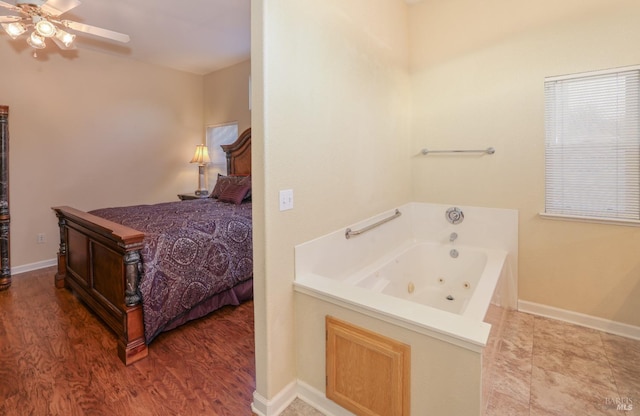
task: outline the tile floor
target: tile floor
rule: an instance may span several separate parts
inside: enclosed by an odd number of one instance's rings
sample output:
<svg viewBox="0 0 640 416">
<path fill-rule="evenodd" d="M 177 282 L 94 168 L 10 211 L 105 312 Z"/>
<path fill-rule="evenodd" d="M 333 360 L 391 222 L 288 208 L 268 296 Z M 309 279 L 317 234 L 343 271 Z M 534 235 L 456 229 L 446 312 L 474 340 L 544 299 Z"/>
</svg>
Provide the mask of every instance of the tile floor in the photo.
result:
<svg viewBox="0 0 640 416">
<path fill-rule="evenodd" d="M 508 311 L 492 306 L 487 315 L 486 321 L 492 324 L 492 331 L 483 357 L 483 416 L 597 416 L 601 415 L 640 416 L 640 341 L 630 339 L 550 319 L 513 311 Z M 318 416 L 323 415 L 297 398 L 281 416 Z"/>
<path fill-rule="evenodd" d="M 492 307 L 487 315 L 486 321 L 492 324 L 492 332 L 484 354 L 483 395 L 486 406 L 484 416 L 511 415 L 545 416 L 586 415 L 592 416 L 605 415 L 640 415 L 640 341 L 634 340 L 555 320 Z"/>
<path fill-rule="evenodd" d="M 295 399 L 280 416 L 323 416 L 323 414 L 307 404 L 303 401 L 299 399 Z"/>
</svg>

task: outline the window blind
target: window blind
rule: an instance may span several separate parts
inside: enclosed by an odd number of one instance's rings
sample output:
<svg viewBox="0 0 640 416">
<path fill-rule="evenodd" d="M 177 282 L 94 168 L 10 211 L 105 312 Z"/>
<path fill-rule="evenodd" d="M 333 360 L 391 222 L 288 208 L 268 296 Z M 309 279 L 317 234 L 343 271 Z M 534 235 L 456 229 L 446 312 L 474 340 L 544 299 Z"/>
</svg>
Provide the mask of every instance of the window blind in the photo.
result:
<svg viewBox="0 0 640 416">
<path fill-rule="evenodd" d="M 620 220 L 640 220 L 640 145 L 639 134 L 640 68 L 593 74 L 585 74 L 545 80 L 545 212 L 549 214 Z"/>
<path fill-rule="evenodd" d="M 224 169 L 226 173 L 226 155 L 220 145 L 231 144 L 238 138 L 238 123 L 235 122 L 222 125 L 208 126 L 206 130 L 206 137 L 207 147 L 208 147 L 212 165 L 218 165 Z"/>
</svg>

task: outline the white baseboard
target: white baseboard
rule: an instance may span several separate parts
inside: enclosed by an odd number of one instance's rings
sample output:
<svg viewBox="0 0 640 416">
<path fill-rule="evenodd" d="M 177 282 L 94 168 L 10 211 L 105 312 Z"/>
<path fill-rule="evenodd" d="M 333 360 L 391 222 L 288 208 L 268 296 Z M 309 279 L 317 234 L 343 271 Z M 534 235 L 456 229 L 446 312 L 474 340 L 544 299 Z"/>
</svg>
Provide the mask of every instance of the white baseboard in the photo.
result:
<svg viewBox="0 0 640 416">
<path fill-rule="evenodd" d="M 57 259 L 53 258 L 55 259 L 51 259 L 33 263 L 28 264 L 14 267 L 11 268 L 11 272 L 12 276 L 18 274 L 36 270 L 57 265 Z"/>
<path fill-rule="evenodd" d="M 633 339 L 640 340 L 640 327 L 601 318 L 576 312 L 527 301 L 518 300 L 518 310 L 523 312 L 554 319 L 586 327 L 621 336 Z"/>
<path fill-rule="evenodd" d="M 297 383 L 298 393 L 298 397 L 323 414 L 329 416 L 355 416 L 354 414 L 343 408 L 327 398 L 325 394 L 306 383 L 298 379 Z"/>
<path fill-rule="evenodd" d="M 293 381 L 283 389 L 271 400 L 267 399 L 256 391 L 253 394 L 253 401 L 251 408 L 254 413 L 259 416 L 276 416 L 283 412 L 286 408 L 297 396 L 296 382 Z"/>
<path fill-rule="evenodd" d="M 279 415 L 297 398 L 305 402 L 326 416 L 356 416 L 327 398 L 324 393 L 299 380 L 296 380 L 288 385 L 272 399 L 268 400 L 255 391 L 253 395 L 254 400 L 251 407 L 252 411 L 259 416 L 275 416 Z"/>
</svg>

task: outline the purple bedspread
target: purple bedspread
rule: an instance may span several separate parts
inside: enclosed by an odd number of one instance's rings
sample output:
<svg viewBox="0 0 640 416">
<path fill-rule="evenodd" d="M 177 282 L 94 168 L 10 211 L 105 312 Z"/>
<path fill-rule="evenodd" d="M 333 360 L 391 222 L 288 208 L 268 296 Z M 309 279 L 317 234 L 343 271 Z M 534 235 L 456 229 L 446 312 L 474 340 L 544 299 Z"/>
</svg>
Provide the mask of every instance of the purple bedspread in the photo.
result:
<svg viewBox="0 0 640 416">
<path fill-rule="evenodd" d="M 237 205 L 206 198 L 202 199 L 94 210 L 90 213 L 145 233 L 142 252 L 142 274 L 139 287 L 143 306 L 146 342 L 148 343 L 174 321 L 214 295 L 251 278 L 253 269 L 251 203 L 247 202 Z"/>
</svg>

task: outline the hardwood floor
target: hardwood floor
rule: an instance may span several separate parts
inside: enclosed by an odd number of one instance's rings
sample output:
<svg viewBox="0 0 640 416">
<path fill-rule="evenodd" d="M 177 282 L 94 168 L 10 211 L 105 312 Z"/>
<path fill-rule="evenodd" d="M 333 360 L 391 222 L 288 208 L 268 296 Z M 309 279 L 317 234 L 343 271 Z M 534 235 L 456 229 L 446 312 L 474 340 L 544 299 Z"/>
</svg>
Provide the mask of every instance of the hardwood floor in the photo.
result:
<svg viewBox="0 0 640 416">
<path fill-rule="evenodd" d="M 237 307 L 227 307 L 208 316 L 161 335 L 151 343 L 148 357 L 128 367 L 124 366 L 116 355 L 116 336 L 69 291 L 53 288 L 54 267 L 13 276 L 11 289 L 0 293 L 0 416 L 47 415 L 103 415 L 150 416 L 177 415 L 248 416 L 255 384 L 253 301 Z M 637 414 L 638 393 L 640 389 L 640 342 L 515 311 L 505 313 L 493 311 L 488 322 L 504 319 L 504 329 L 497 332 L 492 329 L 485 362 L 485 415 Z M 307 416 L 322 414 L 296 399 L 282 415 Z M 633 411 L 618 411 L 616 400 L 633 405 Z"/>
<path fill-rule="evenodd" d="M 250 407 L 255 383 L 253 301 L 237 307 L 226 307 L 208 316 L 161 335 L 151 343 L 148 357 L 126 368 L 116 355 L 116 336 L 68 290 L 54 288 L 55 267 L 13 276 L 11 289 L 0 293 L 0 415 L 129 415 L 223 415 L 233 416 L 252 415 Z"/>
</svg>

